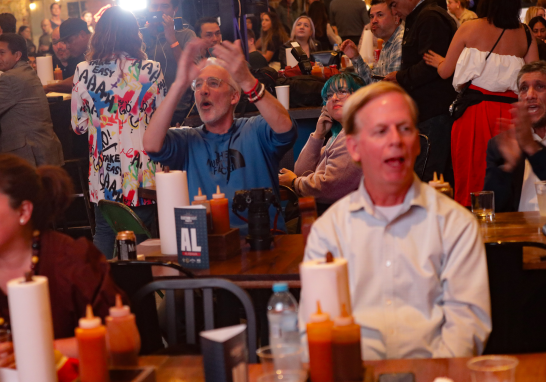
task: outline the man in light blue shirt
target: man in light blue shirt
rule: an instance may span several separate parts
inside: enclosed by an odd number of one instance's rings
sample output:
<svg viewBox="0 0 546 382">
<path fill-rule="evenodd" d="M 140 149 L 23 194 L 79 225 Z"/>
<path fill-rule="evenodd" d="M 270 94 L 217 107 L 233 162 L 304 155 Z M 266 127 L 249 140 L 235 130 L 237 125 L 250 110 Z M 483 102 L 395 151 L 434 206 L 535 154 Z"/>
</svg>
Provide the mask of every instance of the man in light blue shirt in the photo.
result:
<svg viewBox="0 0 546 382">
<path fill-rule="evenodd" d="M 477 221 L 468 210 L 418 179 L 412 169 L 420 149 L 417 127 L 417 108 L 413 100 L 397 85 L 386 82 L 379 82 L 363 88 L 353 94 L 344 105 L 343 125 L 347 135 L 347 149 L 353 161 L 360 163 L 364 177 L 359 188 L 330 207 L 315 223 L 307 240 L 304 261 L 324 259 L 327 252 L 347 260 L 352 311 L 355 321 L 361 328 L 362 356 L 366 359 L 467 357 L 481 354 L 492 327 L 487 267 L 485 250 Z M 303 284 L 301 298 L 305 301 L 308 289 L 321 287 Z"/>
<path fill-rule="evenodd" d="M 198 188 L 211 199 L 218 185 L 229 201 L 231 226 L 240 228 L 242 235 L 247 231 L 246 223 L 230 211 L 235 191 L 256 188 L 272 188 L 279 199 L 278 171 L 280 158 L 293 146 L 297 136 L 296 124 L 291 119 L 287 111 L 251 74 L 239 45 L 227 42 L 215 46 L 215 59 L 202 60 L 196 65 L 196 59 L 206 47 L 206 42 L 196 39 L 188 44 L 179 62 L 176 78 L 163 102 L 154 114 L 143 138 L 144 148 L 152 159 L 173 169 L 187 171 L 190 198 L 198 194 Z M 197 110 L 204 125 L 190 129 L 169 129 L 172 115 L 179 99 L 190 86 L 194 90 Z M 243 89 L 253 99 L 261 115 L 257 117 L 234 119 L 234 111 Z M 277 210 L 272 206 L 269 211 L 272 225 Z M 284 219 L 279 215 L 277 228 L 284 229 Z"/>
<path fill-rule="evenodd" d="M 371 30 L 376 38 L 381 38 L 384 42 L 378 62 L 374 66 L 373 70 L 365 63 L 353 41 L 349 40 L 344 41 L 340 48 L 351 60 L 358 75 L 363 79 L 366 84 L 379 81 L 389 73 L 399 70 L 401 65 L 402 42 L 404 33 L 404 29 L 398 16 L 394 15 L 386 3 L 386 0 L 373 0 L 370 10 Z"/>
</svg>

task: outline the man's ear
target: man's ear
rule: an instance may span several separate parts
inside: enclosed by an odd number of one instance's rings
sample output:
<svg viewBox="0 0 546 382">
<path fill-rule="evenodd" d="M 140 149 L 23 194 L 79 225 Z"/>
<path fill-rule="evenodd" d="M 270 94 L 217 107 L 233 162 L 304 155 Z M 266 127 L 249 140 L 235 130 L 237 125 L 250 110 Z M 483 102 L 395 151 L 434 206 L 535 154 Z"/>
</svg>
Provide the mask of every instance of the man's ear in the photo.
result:
<svg viewBox="0 0 546 382">
<path fill-rule="evenodd" d="M 236 91 L 233 91 L 231 97 L 231 103 L 232 105 L 236 105 L 239 101 L 241 96 L 241 93 Z"/>
<path fill-rule="evenodd" d="M 348 152 L 351 157 L 352 160 L 357 163 L 360 163 L 361 158 L 358 149 L 358 134 L 352 134 L 346 136 L 346 144 Z"/>
<path fill-rule="evenodd" d="M 15 54 L 17 62 L 20 61 L 20 60 L 22 56 L 22 52 L 18 51 L 16 51 Z"/>
</svg>

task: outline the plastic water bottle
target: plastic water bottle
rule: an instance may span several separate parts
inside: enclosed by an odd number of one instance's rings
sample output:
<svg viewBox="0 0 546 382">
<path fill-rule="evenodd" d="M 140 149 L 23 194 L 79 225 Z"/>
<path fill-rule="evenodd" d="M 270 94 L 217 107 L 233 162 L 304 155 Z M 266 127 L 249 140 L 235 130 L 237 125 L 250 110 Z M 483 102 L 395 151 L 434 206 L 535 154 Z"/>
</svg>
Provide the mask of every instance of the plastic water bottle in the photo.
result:
<svg viewBox="0 0 546 382">
<path fill-rule="evenodd" d="M 299 344 L 298 315 L 298 303 L 291 293 L 289 292 L 287 283 L 277 283 L 273 285 L 273 294 L 268 303 L 267 313 L 269 325 L 269 337 L 271 346 L 283 344 Z"/>
</svg>

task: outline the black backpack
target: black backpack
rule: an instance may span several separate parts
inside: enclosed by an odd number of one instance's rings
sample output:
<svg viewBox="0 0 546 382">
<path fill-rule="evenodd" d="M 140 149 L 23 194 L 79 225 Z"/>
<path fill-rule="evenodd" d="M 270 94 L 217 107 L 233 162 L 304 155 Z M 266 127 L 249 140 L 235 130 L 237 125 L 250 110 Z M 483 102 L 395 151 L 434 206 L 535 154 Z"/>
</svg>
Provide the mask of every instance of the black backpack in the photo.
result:
<svg viewBox="0 0 546 382">
<path fill-rule="evenodd" d="M 286 78 L 282 77 L 278 78 L 276 84 L 277 86 L 290 85 L 290 108 L 314 106 L 321 106 L 323 103 L 321 92 L 326 81 L 327 80 L 310 75 L 302 75 Z"/>
</svg>

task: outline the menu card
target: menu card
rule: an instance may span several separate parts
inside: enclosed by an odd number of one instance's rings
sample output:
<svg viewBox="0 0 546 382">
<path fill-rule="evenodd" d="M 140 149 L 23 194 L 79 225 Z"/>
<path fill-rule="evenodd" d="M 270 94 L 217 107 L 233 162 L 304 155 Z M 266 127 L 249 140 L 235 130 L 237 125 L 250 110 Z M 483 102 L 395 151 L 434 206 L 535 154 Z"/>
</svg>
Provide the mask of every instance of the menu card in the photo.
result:
<svg viewBox="0 0 546 382">
<path fill-rule="evenodd" d="M 207 219 L 206 207 L 202 205 L 196 205 L 194 206 L 188 206 L 174 209 L 177 242 L 178 260 L 179 264 L 187 268 L 204 269 L 209 268 L 209 255 L 208 242 Z"/>
<path fill-rule="evenodd" d="M 200 332 L 205 375 L 206 382 L 248 382 L 248 353 L 246 337 L 246 325 L 243 324 L 234 326 Z"/>
</svg>

